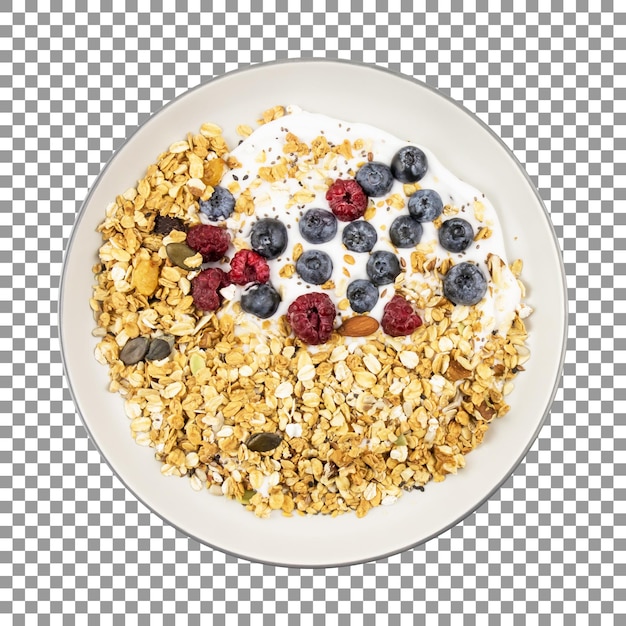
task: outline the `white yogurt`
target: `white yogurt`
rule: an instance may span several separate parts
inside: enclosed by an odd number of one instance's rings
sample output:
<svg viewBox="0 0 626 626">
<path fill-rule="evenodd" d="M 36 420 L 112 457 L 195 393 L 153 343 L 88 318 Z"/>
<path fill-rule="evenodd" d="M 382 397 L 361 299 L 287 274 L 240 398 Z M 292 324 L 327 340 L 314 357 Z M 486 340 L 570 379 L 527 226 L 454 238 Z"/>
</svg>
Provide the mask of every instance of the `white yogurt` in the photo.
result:
<svg viewBox="0 0 626 626">
<path fill-rule="evenodd" d="M 259 127 L 230 153 L 241 165 L 226 173 L 220 184 L 232 190 L 236 199 L 249 188 L 255 207 L 255 214 L 250 216 L 235 212 L 227 223 L 233 237 L 249 241 L 250 229 L 259 218 L 270 217 L 280 219 L 288 229 L 289 243 L 281 258 L 270 261 L 271 282 L 281 295 L 282 302 L 271 320 L 274 324 L 298 296 L 322 289 L 306 283 L 296 273 L 290 278 L 280 277 L 279 272 L 284 265 L 295 263 L 292 257 L 294 246 L 300 243 L 305 251 L 316 248 L 329 254 L 333 262 L 334 289 L 324 290 L 336 304 L 346 297 L 346 288 L 354 279 L 368 279 L 365 267 L 370 254 L 350 252 L 342 245 L 341 234 L 347 222 L 338 222 L 338 231 L 332 242 L 311 245 L 300 236 L 298 219 L 309 208 L 329 209 L 326 193 L 329 179 L 352 178 L 371 152 L 374 160 L 389 164 L 397 151 L 408 143 L 382 130 L 369 125 L 348 122 L 290 107 L 291 114 Z M 430 222 L 423 223 L 423 235 L 417 249 L 425 252 L 427 258 L 452 259 L 454 263 L 471 261 L 479 265 L 486 276 L 490 276 L 486 264 L 488 254 L 495 254 L 505 262 L 499 287 L 490 280 L 487 294 L 477 306 L 483 311 L 483 337 L 494 330 L 505 335 L 521 302 L 520 286 L 508 267 L 503 238 L 496 211 L 485 196 L 447 170 L 430 150 L 419 146 L 428 157 L 428 171 L 418 185 L 438 191 L 445 205 L 459 209 L 457 216 L 469 221 L 475 233 L 487 226 L 492 232 L 490 237 L 473 243 L 462 253 L 450 253 L 439 245 L 436 226 Z M 416 248 L 396 249 L 387 235 L 395 217 L 408 214 L 407 197 L 400 182 L 395 181 L 388 196 L 370 199 L 377 207 L 374 217 L 369 220 L 377 230 L 378 240 L 373 250 L 388 250 L 404 260 L 407 286 L 424 295 L 442 294 L 442 281 L 434 275 L 425 276 L 412 270 L 410 256 Z M 363 140 L 363 149 L 353 149 L 352 159 L 331 153 L 316 163 L 312 154 L 299 156 L 283 152 L 288 132 L 309 146 L 316 137 L 323 136 L 331 144 L 339 145 L 347 139 L 353 147 L 356 140 Z M 258 179 L 259 168 L 276 164 L 282 156 L 290 166 L 297 166 L 299 180 L 288 176 L 276 182 Z M 380 299 L 370 315 L 380 321 L 384 307 L 394 294 L 394 285 L 380 286 Z M 262 321 L 244 312 L 238 322 L 259 329 Z M 390 206 L 386 203 L 396 193 L 404 202 L 402 209 Z M 353 310 L 338 311 L 337 327 L 343 316 L 353 316 Z M 232 312 L 232 304 L 238 296 L 228 293 L 235 297 L 220 310 Z M 305 202 L 298 202 L 298 191 L 311 195 Z M 347 253 L 356 261 L 352 266 L 343 259 Z"/>
</svg>

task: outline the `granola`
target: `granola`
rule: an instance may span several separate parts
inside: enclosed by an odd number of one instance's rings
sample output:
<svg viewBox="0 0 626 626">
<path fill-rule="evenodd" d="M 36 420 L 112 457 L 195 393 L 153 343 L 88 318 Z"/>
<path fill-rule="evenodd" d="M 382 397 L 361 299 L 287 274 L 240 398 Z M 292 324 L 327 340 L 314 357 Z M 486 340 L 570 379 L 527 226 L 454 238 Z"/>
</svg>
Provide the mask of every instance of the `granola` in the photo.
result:
<svg viewBox="0 0 626 626">
<path fill-rule="evenodd" d="M 455 261 L 423 246 L 406 251 L 402 273 L 381 291 L 402 296 L 416 308 L 423 322 L 409 337 L 391 337 L 370 316 L 355 317 L 337 284 L 319 286 L 335 297 L 340 320 L 327 342 L 313 348 L 295 337 L 285 315 L 249 323 L 230 285 L 220 291 L 226 303 L 219 311 L 200 311 L 194 303 L 191 284 L 203 264 L 201 255 L 185 249 L 186 231 L 174 228 L 165 235 L 154 232 L 157 216 L 177 219 L 189 228 L 202 223 L 198 208 L 240 163 L 229 151 L 219 126 L 204 123 L 199 132 L 173 144 L 157 158 L 137 185 L 115 198 L 98 229 L 104 238 L 94 270 L 96 282 L 90 304 L 96 319 L 96 359 L 109 368 L 109 390 L 122 396 L 131 434 L 138 445 L 153 447 L 163 475 L 188 478 L 193 489 L 235 499 L 260 518 L 273 512 L 336 515 L 353 510 L 359 518 L 375 506 L 391 504 L 406 491 L 423 488 L 429 481 L 439 482 L 465 466 L 465 455 L 481 443 L 491 422 L 509 412 L 505 398 L 529 357 L 524 319 L 531 311 L 525 304 L 517 309 L 500 332 L 494 327 L 486 333 L 486 312 L 478 306 L 455 305 L 436 288 Z M 261 180 L 279 184 L 284 180 L 309 181 L 311 161 L 334 164 L 338 155 L 349 160 L 362 151 L 372 161 L 367 140 L 332 143 L 322 134 L 310 142 L 288 133 L 283 156 L 257 155 L 258 178 L 249 182 L 229 180 L 237 197 L 232 218 L 243 224 L 262 203 L 255 193 Z M 507 266 L 499 255 L 489 254 L 487 265 L 493 290 L 513 279 L 523 296 L 520 259 Z M 368 205 L 365 218 L 387 211 L 401 211 L 418 184 L 404 184 L 404 191 Z M 296 243 L 272 270 L 283 280 L 296 280 L 295 263 L 302 254 L 302 244 Z M 292 195 L 284 210 L 305 205 L 319 191 L 328 189 L 330 181 L 314 177 L 311 190 L 304 185 Z M 259 121 L 265 125 L 288 114 L 282 106 L 265 111 Z M 484 224 L 476 233 L 474 242 L 483 243 L 493 236 L 494 224 Z M 355 257 L 341 249 L 344 273 L 354 271 Z M 485 220 L 485 206 L 478 198 L 471 205 L 477 221 Z M 125 358 L 121 351 L 137 338 L 147 338 L 145 345 L 135 344 L 132 358 Z M 250 247 L 234 230 L 233 246 L 239 251 Z M 252 128 L 241 124 L 236 132 L 243 137 L 253 136 Z M 444 215 L 456 215 L 460 208 L 446 204 Z M 144 356 L 134 363 L 139 348 Z M 408 279 L 412 271 L 420 280 Z"/>
</svg>

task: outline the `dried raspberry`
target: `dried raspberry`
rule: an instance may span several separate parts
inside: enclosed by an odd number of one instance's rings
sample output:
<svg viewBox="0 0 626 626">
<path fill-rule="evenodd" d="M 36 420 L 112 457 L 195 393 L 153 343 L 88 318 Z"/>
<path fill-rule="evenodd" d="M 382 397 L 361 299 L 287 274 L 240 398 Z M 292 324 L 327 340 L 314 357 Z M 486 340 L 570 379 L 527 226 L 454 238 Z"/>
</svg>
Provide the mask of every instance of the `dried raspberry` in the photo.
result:
<svg viewBox="0 0 626 626">
<path fill-rule="evenodd" d="M 229 285 L 230 282 L 227 274 L 218 268 L 210 268 L 200 272 L 198 275 L 191 280 L 191 293 L 195 306 L 201 310 L 210 311 L 216 310 L 221 305 L 221 298 L 217 290 Z"/>
<path fill-rule="evenodd" d="M 230 244 L 230 236 L 227 231 L 216 226 L 202 224 L 190 227 L 187 237 L 187 244 L 194 250 L 201 253 L 204 262 L 218 261 L 224 256 Z"/>
<path fill-rule="evenodd" d="M 381 325 L 385 333 L 391 336 L 402 336 L 409 335 L 418 328 L 422 324 L 422 320 L 416 312 L 411 304 L 400 295 L 395 295 L 385 307 L 381 321 Z"/>
<path fill-rule="evenodd" d="M 183 221 L 180 218 L 158 215 L 155 218 L 153 232 L 157 234 L 168 235 L 173 230 L 184 232 L 186 232 L 187 228 Z"/>
<path fill-rule="evenodd" d="M 327 191 L 326 196 L 332 211 L 340 221 L 350 222 L 362 217 L 366 209 L 368 200 L 367 196 L 360 185 L 353 179 L 344 180 L 342 179 L 337 179 L 332 184 Z"/>
<path fill-rule="evenodd" d="M 245 285 L 251 283 L 265 283 L 269 280 L 270 272 L 267 262 L 261 255 L 251 250 L 239 250 L 234 256 L 231 262 L 231 268 L 229 274 L 230 282 L 237 285 Z"/>
<path fill-rule="evenodd" d="M 333 324 L 336 314 L 335 306 L 327 294 L 319 293 L 309 293 L 299 296 L 289 307 L 287 313 L 288 320 L 296 336 L 308 344 L 315 345 L 326 342 L 330 338 L 333 328 Z"/>
</svg>

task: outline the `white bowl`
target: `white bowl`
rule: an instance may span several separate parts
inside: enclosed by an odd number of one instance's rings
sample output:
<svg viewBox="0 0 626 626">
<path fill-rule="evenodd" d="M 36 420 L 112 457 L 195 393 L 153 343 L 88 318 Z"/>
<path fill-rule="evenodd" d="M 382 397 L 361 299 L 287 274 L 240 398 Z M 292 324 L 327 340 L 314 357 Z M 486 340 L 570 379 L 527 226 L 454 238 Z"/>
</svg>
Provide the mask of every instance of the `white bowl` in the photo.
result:
<svg viewBox="0 0 626 626">
<path fill-rule="evenodd" d="M 190 536 L 217 549 L 252 560 L 282 565 L 317 567 L 367 561 L 399 552 L 434 537 L 469 515 L 498 489 L 525 456 L 547 416 L 560 379 L 566 338 L 566 301 L 563 265 L 553 229 L 540 197 L 520 164 L 499 138 L 471 113 L 438 92 L 417 81 L 379 68 L 338 61 L 301 60 L 261 65 L 231 73 L 196 88 L 173 101 L 142 125 L 107 164 L 85 200 L 73 231 L 66 256 L 61 286 L 60 333 L 66 374 L 77 409 L 100 452 L 129 490 L 163 519 Z M 107 391 L 108 369 L 94 361 L 93 316 L 88 303 L 94 280 L 91 269 L 102 241 L 95 228 L 103 220 L 105 208 L 118 194 L 135 185 L 158 154 L 206 121 L 222 126 L 230 146 L 236 144 L 235 126 L 244 123 L 254 126 L 260 112 L 276 104 L 296 104 L 308 110 L 351 121 L 369 123 L 431 149 L 452 172 L 484 192 L 498 210 L 510 259 L 524 259 L 523 279 L 528 286 L 527 302 L 535 309 L 528 321 L 530 356 L 526 371 L 516 377 L 516 388 L 508 398 L 511 413 L 492 424 L 482 445 L 466 457 L 467 467 L 440 483 L 430 483 L 424 492 L 408 493 L 392 506 L 374 508 L 363 520 L 349 513 L 335 518 L 323 516 L 259 519 L 236 502 L 190 489 L 188 480 L 162 476 L 151 449 L 139 447 L 131 439 L 121 397 Z"/>
</svg>

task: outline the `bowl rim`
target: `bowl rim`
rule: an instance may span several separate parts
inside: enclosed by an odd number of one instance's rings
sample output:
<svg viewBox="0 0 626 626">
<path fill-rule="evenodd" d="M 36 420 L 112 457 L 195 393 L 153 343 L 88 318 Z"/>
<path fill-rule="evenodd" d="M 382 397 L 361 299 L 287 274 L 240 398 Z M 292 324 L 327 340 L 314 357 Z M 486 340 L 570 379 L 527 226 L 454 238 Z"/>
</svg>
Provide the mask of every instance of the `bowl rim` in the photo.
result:
<svg viewBox="0 0 626 626">
<path fill-rule="evenodd" d="M 313 570 L 347 566 L 382 560 L 424 544 L 455 526 L 472 514 L 494 495 L 515 472 L 527 455 L 549 417 L 557 393 L 563 382 L 563 371 L 567 347 L 569 307 L 565 268 L 561 248 L 549 213 L 535 185 L 523 165 L 504 141 L 475 113 L 445 93 L 414 77 L 386 67 L 354 60 L 320 57 L 299 57 L 245 65 L 206 80 L 178 95 L 149 116 L 127 135 L 122 143 L 112 154 L 91 185 L 77 213 L 63 258 L 59 289 L 59 306 L 57 325 L 61 359 L 66 382 L 77 413 L 92 443 L 115 476 L 134 497 L 165 523 L 183 534 L 212 549 L 249 562 L 280 567 L 291 567 Z M 555 247 L 559 251 L 558 257 L 563 300 L 564 327 L 557 374 L 545 411 L 527 444 L 510 469 L 491 491 L 471 508 L 441 529 L 403 547 L 394 549 L 379 556 L 319 565 L 302 564 L 294 562 L 289 564 L 251 557 L 220 547 L 181 528 L 145 502 L 129 485 L 113 466 L 101 449 L 81 411 L 67 365 L 66 348 L 63 329 L 64 294 L 66 286 L 67 263 L 74 245 L 76 234 L 92 196 L 116 156 L 143 126 L 185 97 L 209 84 L 237 74 L 260 68 L 294 63 L 305 64 L 349 65 L 363 67 L 382 72 L 413 83 L 442 98 L 472 117 L 485 131 L 503 147 L 525 179 L 542 209 Z"/>
</svg>

